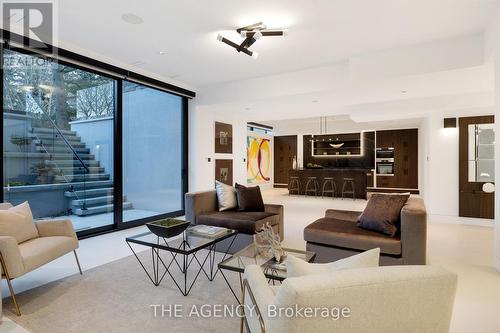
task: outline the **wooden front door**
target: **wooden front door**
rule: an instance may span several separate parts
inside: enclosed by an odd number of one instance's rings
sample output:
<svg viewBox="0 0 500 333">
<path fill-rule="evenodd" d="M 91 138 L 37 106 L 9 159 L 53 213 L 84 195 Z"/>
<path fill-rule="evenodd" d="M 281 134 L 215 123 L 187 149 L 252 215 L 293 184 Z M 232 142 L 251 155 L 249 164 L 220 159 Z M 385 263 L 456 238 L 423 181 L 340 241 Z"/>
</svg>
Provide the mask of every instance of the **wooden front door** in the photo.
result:
<svg viewBox="0 0 500 333">
<path fill-rule="evenodd" d="M 297 158 L 297 135 L 292 135 L 288 136 L 274 136 L 274 187 L 288 187 L 288 172 L 292 169 L 293 165 L 293 161 L 294 157 Z"/>
<path fill-rule="evenodd" d="M 494 183 L 494 130 L 492 125 L 494 122 L 494 116 L 480 116 L 478 117 L 471 117 L 459 118 L 459 216 L 492 219 L 494 218 L 494 193 L 487 193 L 483 191 L 483 183 Z"/>
</svg>

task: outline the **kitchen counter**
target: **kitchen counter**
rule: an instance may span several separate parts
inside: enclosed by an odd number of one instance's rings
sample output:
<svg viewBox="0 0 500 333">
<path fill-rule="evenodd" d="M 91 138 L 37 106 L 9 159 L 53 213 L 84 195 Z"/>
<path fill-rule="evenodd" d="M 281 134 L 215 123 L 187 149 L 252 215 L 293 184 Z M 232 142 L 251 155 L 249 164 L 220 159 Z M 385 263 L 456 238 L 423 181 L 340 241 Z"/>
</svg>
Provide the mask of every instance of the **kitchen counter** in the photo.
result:
<svg viewBox="0 0 500 333">
<path fill-rule="evenodd" d="M 367 177 L 372 175 L 372 169 L 356 168 L 323 168 L 321 169 L 305 169 L 289 170 L 289 177 L 298 177 L 300 185 L 300 194 L 305 194 L 305 188 L 308 177 L 316 177 L 319 185 L 318 195 L 321 195 L 324 182 L 324 178 L 329 177 L 333 178 L 337 189 L 335 196 L 341 197 L 342 187 L 344 182 L 344 178 L 353 178 L 355 185 L 355 194 L 356 198 L 366 199 Z M 346 194 L 346 198 L 352 195 Z M 329 192 L 327 195 L 332 196 Z M 329 184 L 327 189 L 330 189 Z"/>
</svg>

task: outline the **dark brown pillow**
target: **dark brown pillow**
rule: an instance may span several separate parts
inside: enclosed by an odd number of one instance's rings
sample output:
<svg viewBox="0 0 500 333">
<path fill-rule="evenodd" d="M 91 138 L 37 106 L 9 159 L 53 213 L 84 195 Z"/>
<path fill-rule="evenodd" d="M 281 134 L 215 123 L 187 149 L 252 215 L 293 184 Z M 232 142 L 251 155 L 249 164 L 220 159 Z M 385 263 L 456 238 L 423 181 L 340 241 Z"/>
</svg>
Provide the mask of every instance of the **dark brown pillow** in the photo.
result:
<svg viewBox="0 0 500 333">
<path fill-rule="evenodd" d="M 409 194 L 382 194 L 378 193 L 372 195 L 368 202 L 366 207 L 362 214 L 358 218 L 357 226 L 361 228 L 383 233 L 392 237 L 394 237 L 398 230 L 398 225 L 401 209 L 409 198 Z"/>
<path fill-rule="evenodd" d="M 247 187 L 236 183 L 235 187 L 237 196 L 238 206 L 238 211 L 256 211 L 263 212 L 265 209 L 261 193 L 259 186 L 251 187 Z"/>
</svg>

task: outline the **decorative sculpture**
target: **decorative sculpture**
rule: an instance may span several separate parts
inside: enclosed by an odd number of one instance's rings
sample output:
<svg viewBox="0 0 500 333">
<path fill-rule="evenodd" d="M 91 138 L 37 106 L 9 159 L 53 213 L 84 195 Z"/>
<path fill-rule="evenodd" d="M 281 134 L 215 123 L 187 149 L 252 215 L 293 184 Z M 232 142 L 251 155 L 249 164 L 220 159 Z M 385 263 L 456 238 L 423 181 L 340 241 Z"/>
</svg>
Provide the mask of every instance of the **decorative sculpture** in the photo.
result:
<svg viewBox="0 0 500 333">
<path fill-rule="evenodd" d="M 286 256 L 286 255 L 280 243 L 280 239 L 279 235 L 275 233 L 269 223 L 267 223 L 261 228 L 260 232 L 254 235 L 254 243 L 259 254 L 269 259 L 273 258 L 279 263 L 283 262 Z"/>
</svg>

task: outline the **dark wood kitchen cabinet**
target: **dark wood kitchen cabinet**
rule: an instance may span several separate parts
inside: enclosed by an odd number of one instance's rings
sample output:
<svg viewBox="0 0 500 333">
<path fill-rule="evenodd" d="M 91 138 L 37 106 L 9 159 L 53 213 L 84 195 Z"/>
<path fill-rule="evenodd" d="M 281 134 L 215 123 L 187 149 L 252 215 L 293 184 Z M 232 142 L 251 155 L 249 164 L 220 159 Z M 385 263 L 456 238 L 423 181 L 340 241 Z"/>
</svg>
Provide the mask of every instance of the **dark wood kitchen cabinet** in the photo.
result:
<svg viewBox="0 0 500 333">
<path fill-rule="evenodd" d="M 395 188 L 418 189 L 418 129 L 402 129 L 400 130 L 385 130 L 376 132 L 376 148 L 394 148 L 394 176 L 377 176 L 377 187 Z"/>
</svg>

